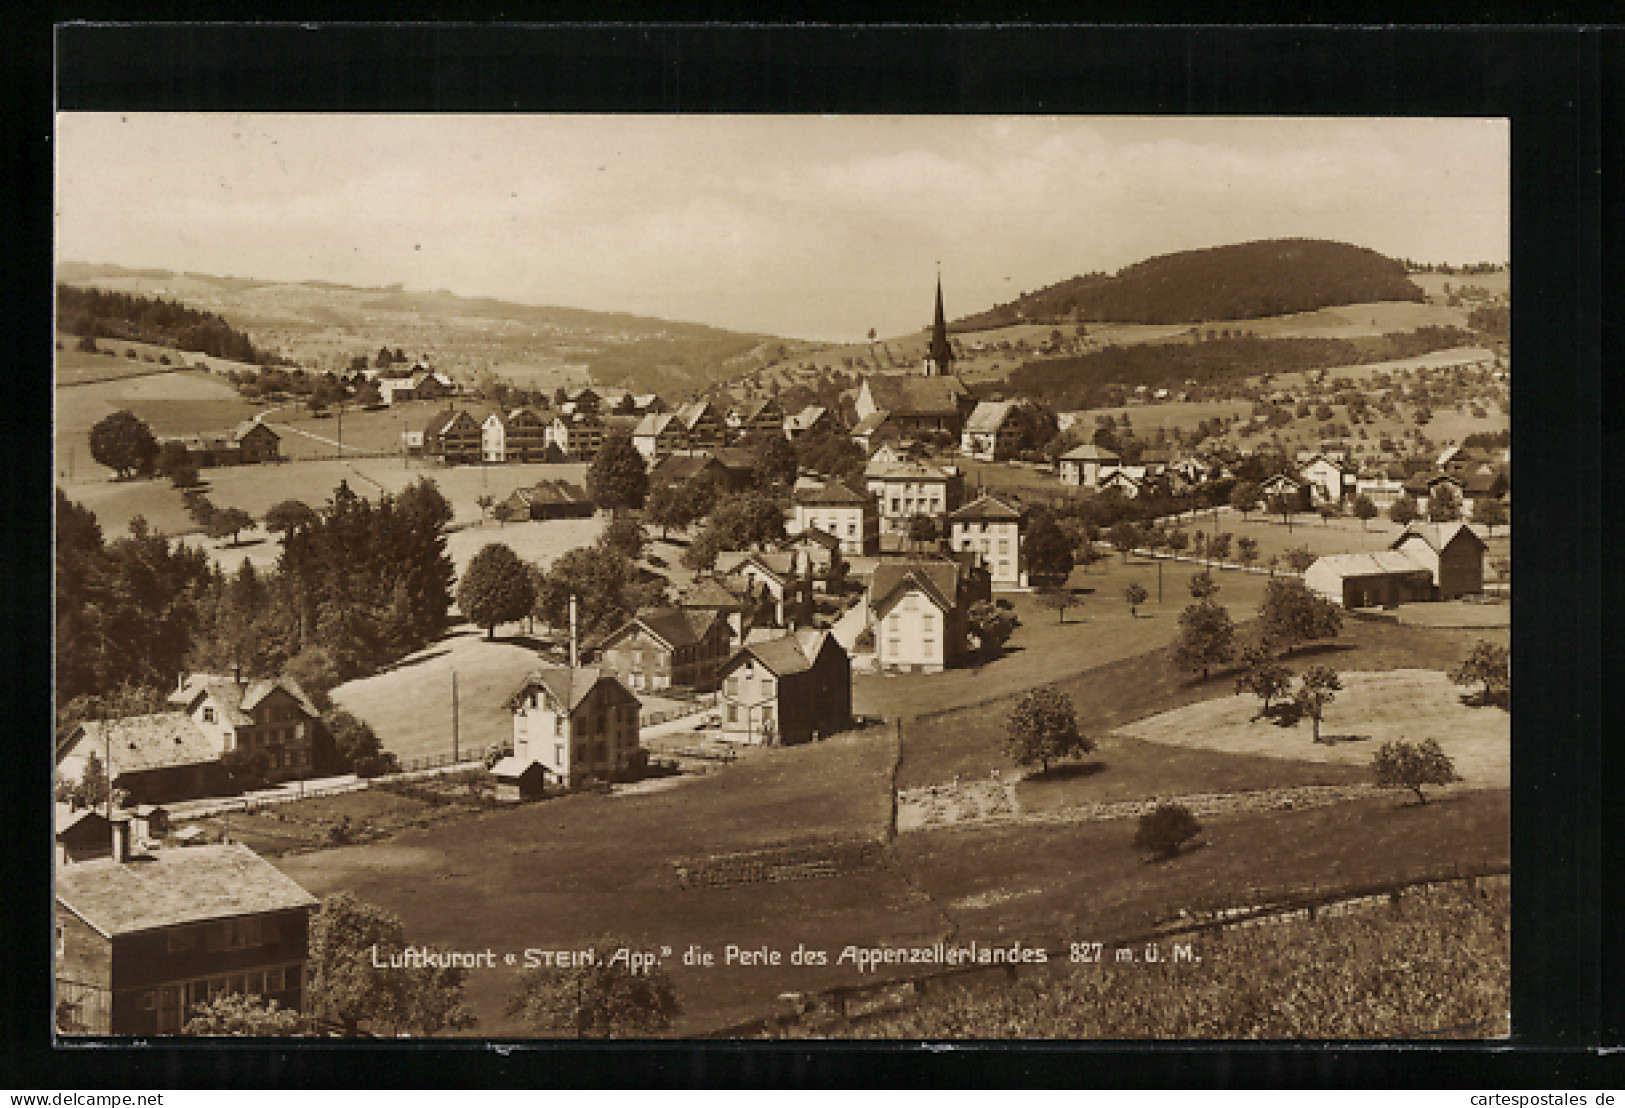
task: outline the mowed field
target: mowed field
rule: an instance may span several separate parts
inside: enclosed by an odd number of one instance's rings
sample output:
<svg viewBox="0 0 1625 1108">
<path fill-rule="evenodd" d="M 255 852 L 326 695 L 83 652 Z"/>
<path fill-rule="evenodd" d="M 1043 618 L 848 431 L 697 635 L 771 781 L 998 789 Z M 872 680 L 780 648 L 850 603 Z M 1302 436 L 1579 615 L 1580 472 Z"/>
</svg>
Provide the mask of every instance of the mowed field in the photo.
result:
<svg viewBox="0 0 1625 1108">
<path fill-rule="evenodd" d="M 1178 525 L 1192 535 L 1198 530 L 1211 534 L 1228 532 L 1233 535 L 1229 560 L 1237 561 L 1236 541 L 1245 536 L 1253 538 L 1258 544 L 1260 566 L 1266 566 L 1271 557 L 1295 548 L 1306 548 L 1317 556 L 1385 550 L 1404 530 L 1381 515 L 1365 524 L 1351 516 L 1324 521 L 1317 515 L 1303 513 L 1292 515 L 1290 526 L 1279 517 L 1252 511 L 1245 520 L 1240 513 L 1229 509 L 1220 509 L 1216 524 L 1211 513 L 1202 513 Z M 1482 525 L 1468 524 L 1486 544 L 1485 580 L 1497 579 L 1494 564 L 1498 558 L 1511 555 L 1511 526 L 1497 526 L 1492 534 Z"/>
<path fill-rule="evenodd" d="M 1351 672 L 1343 675 L 1343 688 L 1325 710 L 1320 729 L 1323 742 L 1314 744 L 1309 720 L 1287 729 L 1270 720 L 1256 718 L 1261 702 L 1253 695 L 1221 697 L 1167 712 L 1127 725 L 1121 733 L 1149 742 L 1273 758 L 1364 766 L 1383 743 L 1392 740 L 1437 740 L 1469 787 L 1505 787 L 1510 785 L 1510 713 L 1495 707 L 1468 707 L 1461 699 L 1469 690 L 1452 683 L 1444 673 L 1430 670 L 1394 670 L 1374 673 Z"/>
</svg>

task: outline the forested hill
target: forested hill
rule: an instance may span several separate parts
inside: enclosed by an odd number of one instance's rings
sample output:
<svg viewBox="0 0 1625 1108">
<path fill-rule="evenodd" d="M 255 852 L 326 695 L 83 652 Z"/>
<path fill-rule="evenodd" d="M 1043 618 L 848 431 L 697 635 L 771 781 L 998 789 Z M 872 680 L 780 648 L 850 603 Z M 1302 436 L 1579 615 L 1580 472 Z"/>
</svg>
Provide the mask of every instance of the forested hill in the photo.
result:
<svg viewBox="0 0 1625 1108">
<path fill-rule="evenodd" d="M 961 333 L 1022 323 L 1115 322 L 1170 324 L 1257 318 L 1310 311 L 1330 306 L 1379 301 L 1423 301 L 1425 292 L 1408 278 L 1402 263 L 1366 248 L 1326 240 L 1277 239 L 1180 252 L 1151 258 L 1124 268 L 1114 275 L 1096 274 L 1075 277 L 955 322 L 950 329 Z"/>
<path fill-rule="evenodd" d="M 194 309 L 175 301 L 58 283 L 57 288 L 57 330 L 64 333 L 99 338 L 123 338 L 255 364 L 271 364 L 275 359 L 256 349 L 248 335 L 230 326 L 222 317 L 211 312 Z"/>
</svg>

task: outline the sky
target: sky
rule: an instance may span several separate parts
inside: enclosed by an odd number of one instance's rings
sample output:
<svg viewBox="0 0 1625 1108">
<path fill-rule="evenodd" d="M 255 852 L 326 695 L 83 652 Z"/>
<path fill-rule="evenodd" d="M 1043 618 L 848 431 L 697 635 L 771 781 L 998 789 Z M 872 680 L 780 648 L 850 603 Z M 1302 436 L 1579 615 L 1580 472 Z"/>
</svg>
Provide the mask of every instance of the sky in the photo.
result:
<svg viewBox="0 0 1625 1108">
<path fill-rule="evenodd" d="M 1505 120 L 1162 117 L 814 116 L 416 116 L 60 113 L 57 119 L 57 259 L 263 279 L 440 289 L 525 303 L 628 312 L 798 338 L 844 342 L 928 325 L 939 270 L 950 319 L 1080 273 L 1115 270 L 1155 254 L 1264 238 L 1326 237 L 1428 262 L 1508 261 L 1510 253 L 1509 126 Z"/>
</svg>

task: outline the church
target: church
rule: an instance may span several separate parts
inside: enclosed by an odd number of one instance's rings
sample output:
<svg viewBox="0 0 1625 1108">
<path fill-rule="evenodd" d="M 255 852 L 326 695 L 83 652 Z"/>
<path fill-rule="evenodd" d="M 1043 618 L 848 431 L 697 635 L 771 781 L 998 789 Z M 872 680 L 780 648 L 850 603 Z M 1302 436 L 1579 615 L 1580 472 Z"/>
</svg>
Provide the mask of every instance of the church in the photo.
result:
<svg viewBox="0 0 1625 1108">
<path fill-rule="evenodd" d="M 905 437 L 917 437 L 928 432 L 939 432 L 950 436 L 957 442 L 974 401 L 953 370 L 954 355 L 947 334 L 940 276 L 937 285 L 934 321 L 926 355 L 919 373 L 875 374 L 865 379 L 856 402 L 857 415 L 861 421 L 884 412 L 886 421 Z"/>
</svg>

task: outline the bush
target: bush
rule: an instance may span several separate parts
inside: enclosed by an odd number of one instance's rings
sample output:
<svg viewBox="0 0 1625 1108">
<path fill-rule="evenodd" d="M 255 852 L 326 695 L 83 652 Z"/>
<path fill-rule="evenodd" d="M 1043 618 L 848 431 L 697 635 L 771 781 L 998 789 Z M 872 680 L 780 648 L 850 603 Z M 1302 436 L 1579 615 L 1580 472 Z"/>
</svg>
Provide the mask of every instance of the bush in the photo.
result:
<svg viewBox="0 0 1625 1108">
<path fill-rule="evenodd" d="M 1202 830 L 1202 826 L 1185 806 L 1175 803 L 1161 803 L 1152 811 L 1141 816 L 1134 841 L 1135 846 L 1152 852 L 1155 857 L 1163 859 L 1171 858 L 1178 853 L 1182 846 Z"/>
</svg>

